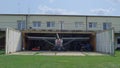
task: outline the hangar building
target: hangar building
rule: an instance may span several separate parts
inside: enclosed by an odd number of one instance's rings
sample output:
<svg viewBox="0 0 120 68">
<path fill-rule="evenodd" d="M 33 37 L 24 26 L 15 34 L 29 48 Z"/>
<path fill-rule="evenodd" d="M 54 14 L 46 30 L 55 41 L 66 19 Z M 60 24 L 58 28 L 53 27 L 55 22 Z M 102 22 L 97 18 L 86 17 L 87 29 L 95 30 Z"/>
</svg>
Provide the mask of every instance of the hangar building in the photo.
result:
<svg viewBox="0 0 120 68">
<path fill-rule="evenodd" d="M 113 54 L 115 48 L 116 48 L 120 47 L 120 16 L 98 16 L 80 15 L 51 15 L 33 14 L 0 14 L 0 49 L 4 49 L 3 48 L 6 50 L 6 54 L 12 53 L 13 52 L 25 50 L 30 51 L 34 50 L 47 51 L 61 50 L 64 51 L 94 51 L 108 53 Z M 57 46 L 59 45 L 60 47 Z"/>
</svg>

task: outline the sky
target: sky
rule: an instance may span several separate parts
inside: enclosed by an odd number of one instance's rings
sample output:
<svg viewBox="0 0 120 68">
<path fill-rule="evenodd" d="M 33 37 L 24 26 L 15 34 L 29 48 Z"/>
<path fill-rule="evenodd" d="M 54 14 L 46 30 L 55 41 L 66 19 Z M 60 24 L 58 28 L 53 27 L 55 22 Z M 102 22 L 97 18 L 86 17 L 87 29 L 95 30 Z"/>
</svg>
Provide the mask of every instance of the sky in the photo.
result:
<svg viewBox="0 0 120 68">
<path fill-rule="evenodd" d="M 120 0 L 0 0 L 0 14 L 50 14 L 65 15 L 100 15 L 105 16 L 103 15 L 108 16 L 120 16 Z"/>
</svg>

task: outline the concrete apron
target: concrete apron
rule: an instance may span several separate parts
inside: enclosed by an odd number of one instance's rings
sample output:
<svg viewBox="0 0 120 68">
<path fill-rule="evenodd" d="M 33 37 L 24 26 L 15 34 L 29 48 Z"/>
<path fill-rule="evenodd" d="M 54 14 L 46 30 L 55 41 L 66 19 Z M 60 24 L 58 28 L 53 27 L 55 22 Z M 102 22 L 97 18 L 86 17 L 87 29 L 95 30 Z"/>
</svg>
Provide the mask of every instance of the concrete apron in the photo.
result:
<svg viewBox="0 0 120 68">
<path fill-rule="evenodd" d="M 17 52 L 9 54 L 10 55 L 37 55 L 50 56 L 104 56 L 108 54 L 104 54 L 95 52 L 59 52 L 53 51 L 55 52 L 47 51 L 20 51 L 22 52 Z"/>
</svg>

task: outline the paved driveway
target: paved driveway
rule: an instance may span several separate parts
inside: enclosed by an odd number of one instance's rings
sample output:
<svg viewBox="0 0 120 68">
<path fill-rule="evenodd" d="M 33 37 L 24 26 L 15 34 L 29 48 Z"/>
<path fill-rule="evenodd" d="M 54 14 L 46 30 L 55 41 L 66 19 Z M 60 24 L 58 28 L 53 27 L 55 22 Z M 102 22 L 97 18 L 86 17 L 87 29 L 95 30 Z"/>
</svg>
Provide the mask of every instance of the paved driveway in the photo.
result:
<svg viewBox="0 0 120 68">
<path fill-rule="evenodd" d="M 23 51 L 19 52 L 16 52 L 9 55 L 42 55 L 55 56 L 55 55 L 58 56 L 102 56 L 107 54 L 105 54 L 94 52 L 60 52 L 52 51 L 54 52 L 48 51 Z"/>
</svg>

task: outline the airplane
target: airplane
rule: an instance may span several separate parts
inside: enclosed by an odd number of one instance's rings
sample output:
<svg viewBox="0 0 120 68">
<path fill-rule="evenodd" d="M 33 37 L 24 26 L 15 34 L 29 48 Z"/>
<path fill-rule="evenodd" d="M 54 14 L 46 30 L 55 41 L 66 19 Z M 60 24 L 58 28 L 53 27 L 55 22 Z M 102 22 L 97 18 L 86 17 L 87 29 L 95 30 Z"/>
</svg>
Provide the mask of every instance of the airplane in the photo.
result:
<svg viewBox="0 0 120 68">
<path fill-rule="evenodd" d="M 51 45 L 55 46 L 54 47 L 54 50 L 60 51 L 65 49 L 63 46 L 67 45 L 72 42 L 76 40 L 81 40 L 79 39 L 85 40 L 89 40 L 91 38 L 87 37 L 62 37 L 61 39 L 58 33 L 56 33 L 56 37 L 39 37 L 31 36 L 27 36 L 28 39 L 33 40 L 43 40 Z M 48 41 L 50 40 L 55 40 L 55 43 Z M 65 43 L 62 42 L 65 40 L 70 40 Z"/>
</svg>

